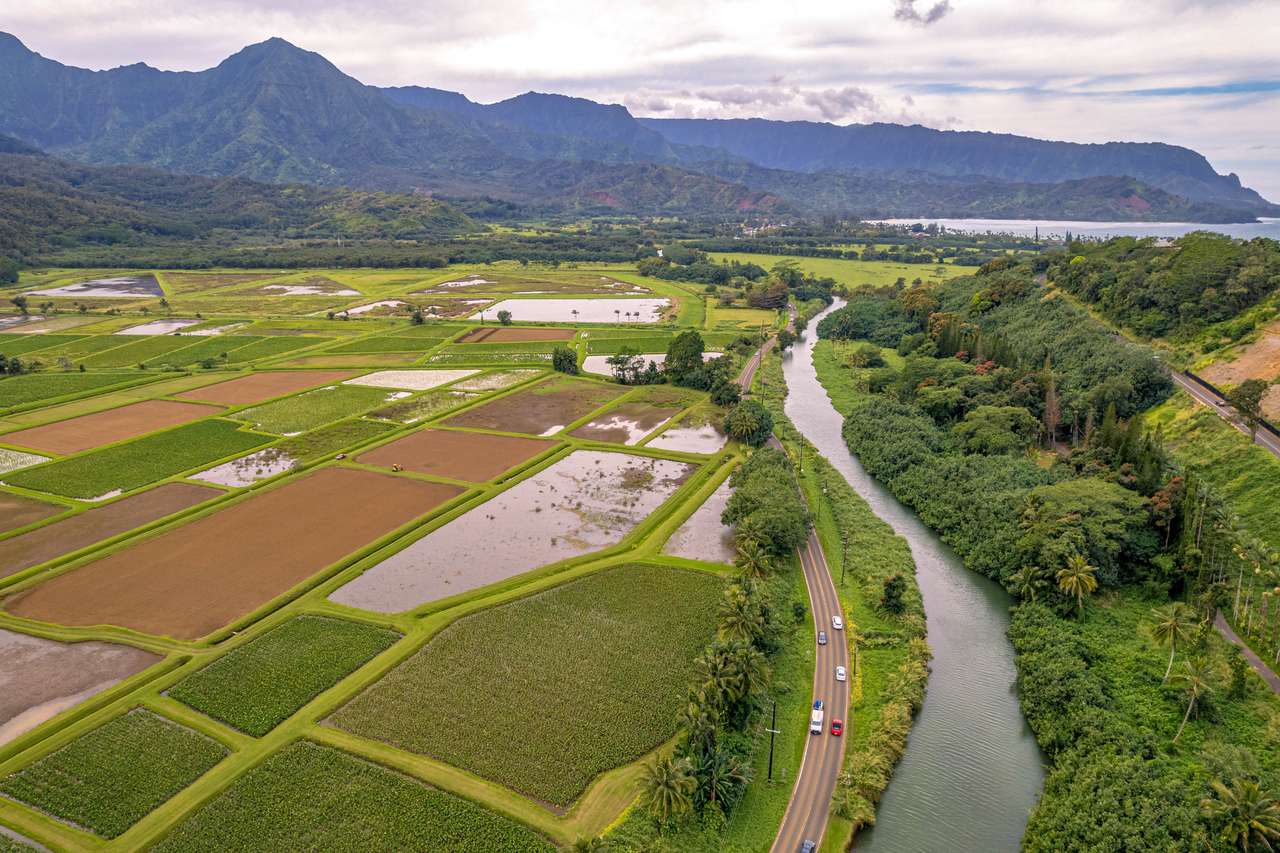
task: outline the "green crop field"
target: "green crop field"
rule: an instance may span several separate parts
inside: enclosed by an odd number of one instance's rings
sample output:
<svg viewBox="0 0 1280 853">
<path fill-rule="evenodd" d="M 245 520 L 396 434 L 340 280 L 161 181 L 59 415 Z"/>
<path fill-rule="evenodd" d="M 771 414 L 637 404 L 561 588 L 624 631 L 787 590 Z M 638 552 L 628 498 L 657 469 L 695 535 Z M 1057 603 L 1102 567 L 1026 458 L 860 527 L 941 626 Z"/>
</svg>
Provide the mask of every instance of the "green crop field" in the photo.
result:
<svg viewBox="0 0 1280 853">
<path fill-rule="evenodd" d="M 6 482 L 16 486 L 76 498 L 91 499 L 115 490 L 128 491 L 225 457 L 251 450 L 271 441 L 269 436 L 240 431 L 240 425 L 223 419 L 211 419 L 194 423 L 79 456 L 48 463 L 6 476 Z"/>
<path fill-rule="evenodd" d="M 125 386 L 142 382 L 147 378 L 134 373 L 72 373 L 41 373 L 10 377 L 6 379 L 0 379 L 0 408 L 13 407 L 114 386 Z"/>
<path fill-rule="evenodd" d="M 229 363 L 238 364 L 285 354 L 303 348 L 326 343 L 332 339 L 321 337 L 275 337 L 255 341 L 247 346 L 237 348 L 230 352 Z M 225 339 L 230 343 L 236 336 Z"/>
<path fill-rule="evenodd" d="M 307 615 L 292 620 L 222 657 L 171 688 L 169 695 L 204 713 L 249 734 L 261 737 L 312 699 L 400 639 L 395 632 L 343 620 Z"/>
<path fill-rule="evenodd" d="M 361 339 L 330 348 L 325 352 L 332 353 L 365 353 L 388 352 L 417 352 L 422 353 L 439 343 L 439 339 L 424 337 L 394 336 L 377 336 Z"/>
<path fill-rule="evenodd" d="M 283 435 L 301 433 L 327 423 L 365 411 L 387 401 L 389 395 L 387 390 L 353 385 L 337 385 L 317 389 L 238 412 L 232 416 L 265 431 Z"/>
<path fill-rule="evenodd" d="M 578 797 L 596 775 L 641 756 L 675 733 L 675 715 L 696 656 L 713 635 L 722 581 L 714 575 L 650 565 L 630 565 L 606 571 L 466 618 L 444 630 L 416 654 L 334 714 L 331 721 L 340 728 L 446 761 L 539 799 L 566 806 Z"/>
<path fill-rule="evenodd" d="M 397 402 L 371 413 L 371 417 L 407 424 L 415 423 L 460 406 L 477 398 L 478 394 L 449 390 L 433 390 L 409 399 Z"/>
<path fill-rule="evenodd" d="M 89 356 L 82 361 L 86 368 L 102 368 L 125 367 L 141 364 L 161 363 L 165 361 L 167 354 L 186 348 L 194 343 L 193 339 L 171 335 L 132 337 L 133 343 L 120 346 Z"/>
<path fill-rule="evenodd" d="M 903 278 L 909 283 L 919 277 L 926 283 L 936 283 L 955 276 L 972 274 L 975 268 L 942 264 L 909 264 L 886 261 L 870 261 L 743 253 L 714 253 L 710 256 L 716 261 L 738 261 L 744 263 L 754 263 L 767 269 L 784 260 L 794 261 L 803 272 L 834 279 L 838 284 L 856 286 L 864 284 L 883 285 L 893 284 L 898 278 Z"/>
<path fill-rule="evenodd" d="M 358 419 L 335 423 L 282 441 L 276 447 L 282 452 L 299 461 L 310 461 L 386 434 L 396 429 L 396 425 Z"/>
<path fill-rule="evenodd" d="M 20 355 L 39 350 L 61 347 L 83 339 L 81 335 L 62 335 L 0 334 L 0 354 L 9 357 Z"/>
<path fill-rule="evenodd" d="M 397 851 L 485 851 L 489 853 L 551 853 L 553 846 L 529 829 L 470 802 L 435 789 L 399 773 L 331 748 L 305 741 L 292 744 L 240 778 L 230 788 L 175 829 L 153 849 L 162 853 L 185 853 L 189 851 L 274 850 L 303 849 L 340 853 L 374 850 Z"/>
<path fill-rule="evenodd" d="M 461 332 L 468 327 L 460 325 L 448 325 L 436 323 L 426 323 L 421 325 L 406 327 L 408 328 L 396 327 L 394 334 L 399 337 L 432 338 L 439 340 L 451 337 Z"/>
<path fill-rule="evenodd" d="M 227 749 L 213 740 L 145 710 L 135 709 L 84 735 L 0 782 L 0 793 L 81 826 L 109 839 L 117 836 L 213 767 L 227 754 Z"/>
</svg>

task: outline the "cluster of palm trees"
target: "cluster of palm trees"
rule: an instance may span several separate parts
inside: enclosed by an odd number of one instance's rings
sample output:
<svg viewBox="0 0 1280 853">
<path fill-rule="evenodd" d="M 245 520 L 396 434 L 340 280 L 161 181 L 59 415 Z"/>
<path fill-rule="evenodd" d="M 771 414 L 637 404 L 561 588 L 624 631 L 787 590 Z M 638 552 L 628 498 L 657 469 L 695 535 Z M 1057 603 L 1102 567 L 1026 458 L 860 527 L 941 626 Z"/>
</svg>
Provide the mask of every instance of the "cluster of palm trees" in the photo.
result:
<svg viewBox="0 0 1280 853">
<path fill-rule="evenodd" d="M 644 800 L 651 815 L 664 827 L 694 810 L 730 812 L 753 775 L 738 738 L 731 744 L 724 734 L 744 731 L 770 678 L 770 668 L 763 649 L 769 628 L 769 612 L 762 587 L 750 577 L 743 577 L 726 587 L 718 612 L 718 638 L 695 660 L 695 673 L 677 717 L 683 737 L 673 753 L 656 758 L 645 767 Z"/>
<path fill-rule="evenodd" d="M 1090 565 L 1085 557 L 1076 551 L 1066 557 L 1065 565 L 1054 573 L 1049 569 L 1036 565 L 1025 565 L 1010 577 L 1014 593 L 1021 599 L 1035 603 L 1044 592 L 1050 588 L 1052 578 L 1060 592 L 1069 599 L 1075 599 L 1077 616 L 1083 616 L 1085 599 L 1098 589 L 1098 581 L 1095 566 Z"/>
</svg>

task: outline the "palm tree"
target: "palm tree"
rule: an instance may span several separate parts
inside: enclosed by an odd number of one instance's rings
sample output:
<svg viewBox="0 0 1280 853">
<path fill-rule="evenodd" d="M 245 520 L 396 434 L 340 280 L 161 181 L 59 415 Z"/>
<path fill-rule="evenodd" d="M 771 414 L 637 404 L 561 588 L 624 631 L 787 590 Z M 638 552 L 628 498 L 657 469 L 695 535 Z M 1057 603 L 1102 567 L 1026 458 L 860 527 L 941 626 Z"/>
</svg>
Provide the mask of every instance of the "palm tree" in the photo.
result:
<svg viewBox="0 0 1280 853">
<path fill-rule="evenodd" d="M 1160 646 L 1169 645 L 1170 655 L 1162 683 L 1167 683 L 1172 667 L 1177 647 L 1191 639 L 1196 625 L 1192 608 L 1181 602 L 1173 602 L 1162 607 L 1152 609 L 1151 613 L 1155 620 L 1150 629 L 1153 638 Z"/>
<path fill-rule="evenodd" d="M 1182 667 L 1173 677 L 1173 682 L 1182 687 L 1188 701 L 1187 709 L 1173 741 L 1174 743 L 1178 741 L 1192 712 L 1200 699 L 1212 692 L 1212 670 L 1204 659 L 1188 659 L 1183 661 Z"/>
<path fill-rule="evenodd" d="M 751 779 L 751 770 L 740 759 L 721 747 L 718 747 L 706 755 L 700 766 L 698 775 L 701 781 L 706 787 L 706 800 L 713 805 L 731 796 L 735 788 L 744 787 Z"/>
<path fill-rule="evenodd" d="M 573 853 L 601 853 L 606 849 L 606 845 L 602 838 L 598 836 L 580 838 L 576 840 L 572 848 Z"/>
<path fill-rule="evenodd" d="M 1201 800 L 1200 806 L 1204 817 L 1221 824 L 1220 838 L 1243 851 L 1249 851 L 1255 842 L 1261 849 L 1271 851 L 1275 849 L 1271 842 L 1280 838 L 1280 802 L 1266 794 L 1257 782 L 1246 779 L 1237 779 L 1229 787 L 1218 780 L 1211 782 L 1215 795 Z"/>
<path fill-rule="evenodd" d="M 618 319 L 619 324 L 621 321 L 621 310 L 619 309 L 615 309 L 615 314 Z"/>
<path fill-rule="evenodd" d="M 575 308 L 570 310 L 573 317 L 575 322 L 576 322 L 580 312 Z"/>
<path fill-rule="evenodd" d="M 734 661 L 722 651 L 712 647 L 699 656 L 695 662 L 695 675 L 708 696 L 717 699 L 713 704 L 723 707 L 737 700 L 742 694 L 743 680 L 740 672 Z"/>
<path fill-rule="evenodd" d="M 739 543 L 735 560 L 735 565 L 745 577 L 761 578 L 769 574 L 773 568 L 771 556 L 755 540 L 745 539 Z"/>
<path fill-rule="evenodd" d="M 725 592 L 718 613 L 719 635 L 725 639 L 752 642 L 763 633 L 763 616 L 758 608 L 745 591 L 738 587 L 729 587 Z"/>
<path fill-rule="evenodd" d="M 1067 560 L 1066 567 L 1058 572 L 1056 576 L 1059 588 L 1068 595 L 1075 598 L 1077 602 L 1078 615 L 1082 615 L 1084 597 L 1097 589 L 1096 568 L 1087 564 L 1085 558 L 1077 553 L 1073 553 Z"/>
<path fill-rule="evenodd" d="M 1021 600 L 1028 600 L 1035 604 L 1038 598 L 1038 594 L 1047 588 L 1049 584 L 1044 571 L 1038 566 L 1028 564 L 1023 566 L 1019 571 L 1009 577 L 1013 585 L 1013 591 Z"/>
<path fill-rule="evenodd" d="M 687 812 L 691 806 L 691 798 L 696 786 L 689 760 L 685 758 L 677 760 L 670 756 L 656 758 L 646 766 L 643 781 L 644 797 L 651 814 L 664 823 Z"/>
</svg>

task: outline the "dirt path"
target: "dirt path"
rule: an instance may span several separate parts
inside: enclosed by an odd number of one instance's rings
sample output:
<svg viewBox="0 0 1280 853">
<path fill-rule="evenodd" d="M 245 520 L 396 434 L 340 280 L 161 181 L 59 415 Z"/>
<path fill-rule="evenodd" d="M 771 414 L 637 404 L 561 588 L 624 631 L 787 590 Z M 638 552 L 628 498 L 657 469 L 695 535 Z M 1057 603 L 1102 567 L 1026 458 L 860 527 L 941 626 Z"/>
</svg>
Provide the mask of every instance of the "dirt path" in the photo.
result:
<svg viewBox="0 0 1280 853">
<path fill-rule="evenodd" d="M 1271 688 L 1273 693 L 1280 694 L 1280 677 L 1265 664 L 1238 636 L 1229 625 L 1220 611 L 1215 614 L 1214 626 L 1223 637 L 1241 649 L 1245 657 L 1253 668 Z"/>
</svg>

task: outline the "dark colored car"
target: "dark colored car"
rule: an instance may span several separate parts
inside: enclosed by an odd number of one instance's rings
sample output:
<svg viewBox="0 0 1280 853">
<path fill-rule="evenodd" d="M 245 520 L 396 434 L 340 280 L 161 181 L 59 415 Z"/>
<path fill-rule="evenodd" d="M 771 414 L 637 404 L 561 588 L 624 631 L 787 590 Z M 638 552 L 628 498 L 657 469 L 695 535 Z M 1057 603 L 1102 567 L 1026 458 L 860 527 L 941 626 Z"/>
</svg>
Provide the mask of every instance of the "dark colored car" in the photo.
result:
<svg viewBox="0 0 1280 853">
<path fill-rule="evenodd" d="M 828 641 L 827 636 L 825 631 L 820 631 L 818 634 L 818 640 L 817 638 L 818 645 L 826 645 Z"/>
<path fill-rule="evenodd" d="M 816 699 L 813 704 L 813 710 L 823 710 L 823 701 L 820 699 Z"/>
</svg>

